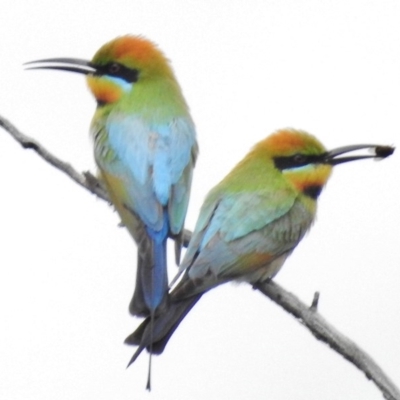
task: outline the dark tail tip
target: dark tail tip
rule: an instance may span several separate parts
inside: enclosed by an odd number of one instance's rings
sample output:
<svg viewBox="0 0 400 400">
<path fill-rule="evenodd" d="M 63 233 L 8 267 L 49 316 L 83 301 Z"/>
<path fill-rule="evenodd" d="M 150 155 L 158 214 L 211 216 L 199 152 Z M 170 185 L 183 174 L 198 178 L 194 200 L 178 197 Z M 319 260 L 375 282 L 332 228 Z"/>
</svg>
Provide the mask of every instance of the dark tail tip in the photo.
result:
<svg viewBox="0 0 400 400">
<path fill-rule="evenodd" d="M 126 368 L 129 368 L 131 364 L 133 364 L 144 349 L 146 347 L 142 346 L 139 346 L 135 353 L 133 355 L 128 364 Z"/>
<path fill-rule="evenodd" d="M 136 330 L 125 339 L 124 343 L 128 345 L 134 345 L 138 346 L 141 344 L 143 335 L 145 330 L 150 322 L 150 318 L 149 317 L 144 321 L 142 322 Z"/>
</svg>

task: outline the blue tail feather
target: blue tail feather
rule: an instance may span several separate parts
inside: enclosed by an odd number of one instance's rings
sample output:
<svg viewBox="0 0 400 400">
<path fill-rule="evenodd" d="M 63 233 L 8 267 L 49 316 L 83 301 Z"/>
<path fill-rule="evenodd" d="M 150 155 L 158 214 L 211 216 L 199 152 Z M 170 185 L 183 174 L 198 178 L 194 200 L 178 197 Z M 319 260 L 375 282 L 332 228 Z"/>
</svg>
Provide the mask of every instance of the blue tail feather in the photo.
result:
<svg viewBox="0 0 400 400">
<path fill-rule="evenodd" d="M 146 316 L 158 314 L 165 306 L 167 302 L 168 287 L 167 264 L 166 248 L 169 230 L 168 217 L 166 211 L 164 215 L 162 229 L 157 231 L 148 227 L 145 230 L 142 235 L 142 239 L 138 245 L 138 261 L 135 293 L 134 294 L 129 307 L 130 313 L 137 316 Z"/>
<path fill-rule="evenodd" d="M 152 242 L 153 260 L 153 265 L 150 272 L 150 280 L 148 275 L 144 277 L 143 282 L 145 302 L 151 311 L 155 311 L 161 303 L 166 293 L 166 288 L 168 288 L 167 263 L 166 256 L 166 251 L 167 237 L 154 237 L 150 234 Z"/>
</svg>

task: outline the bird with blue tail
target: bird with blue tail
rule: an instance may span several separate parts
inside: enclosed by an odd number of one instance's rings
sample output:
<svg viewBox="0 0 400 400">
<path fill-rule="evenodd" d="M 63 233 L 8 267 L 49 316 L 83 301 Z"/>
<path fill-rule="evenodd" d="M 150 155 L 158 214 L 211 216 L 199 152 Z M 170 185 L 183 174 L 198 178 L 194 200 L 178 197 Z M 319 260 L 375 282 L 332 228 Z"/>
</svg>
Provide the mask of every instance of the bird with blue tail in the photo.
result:
<svg viewBox="0 0 400 400">
<path fill-rule="evenodd" d="M 379 159 L 389 157 L 394 151 L 393 147 L 367 144 L 342 147 L 329 151 L 313 136 L 303 131 L 291 129 L 283 129 L 271 135 L 257 144 L 237 166 L 218 184 L 208 194 L 201 209 L 193 234 L 177 275 L 171 284 L 170 301 L 166 312 L 158 316 L 152 321 L 148 318 L 125 340 L 126 344 L 139 346 L 128 365 L 132 364 L 144 349 L 155 354 L 161 354 L 172 335 L 187 314 L 206 292 L 227 281 L 243 281 L 255 285 L 273 278 L 310 228 L 316 216 L 318 198 L 331 174 L 333 166 L 347 162 L 370 158 Z M 367 149 L 371 154 L 353 154 Z"/>
<path fill-rule="evenodd" d="M 28 69 L 44 69 L 68 71 L 86 75 L 87 83 L 98 105 L 91 123 L 91 134 L 94 144 L 95 160 L 105 186 L 123 224 L 137 243 L 138 255 L 135 290 L 129 308 L 131 315 L 153 318 L 167 309 L 168 297 L 168 284 L 166 246 L 168 237 L 175 240 L 175 258 L 179 265 L 185 218 L 189 201 L 193 170 L 198 153 L 195 127 L 179 85 L 168 60 L 155 44 L 140 36 L 126 35 L 115 39 L 102 46 L 90 61 L 73 58 L 53 58 L 27 62 Z"/>
<path fill-rule="evenodd" d="M 184 223 L 188 205 L 193 171 L 198 153 L 195 127 L 178 83 L 168 60 L 155 44 L 140 36 L 127 35 L 115 39 L 102 46 L 90 61 L 72 58 L 53 58 L 27 62 L 28 69 L 44 69 L 59 70 L 85 74 L 89 88 L 98 104 L 91 125 L 91 135 L 93 139 L 95 159 L 102 179 L 122 222 L 138 245 L 138 262 L 135 292 L 129 307 L 131 314 L 145 317 L 159 313 L 166 307 L 168 286 L 166 262 L 166 244 L 168 236 L 176 240 L 176 259 L 179 263 Z"/>
</svg>

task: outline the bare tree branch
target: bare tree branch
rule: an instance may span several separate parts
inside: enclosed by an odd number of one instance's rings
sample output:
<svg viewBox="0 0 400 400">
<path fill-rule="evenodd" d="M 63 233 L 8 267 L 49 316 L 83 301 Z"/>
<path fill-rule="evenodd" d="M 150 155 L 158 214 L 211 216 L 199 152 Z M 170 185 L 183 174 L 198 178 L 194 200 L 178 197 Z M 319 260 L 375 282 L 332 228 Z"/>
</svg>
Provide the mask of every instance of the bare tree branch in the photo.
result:
<svg viewBox="0 0 400 400">
<path fill-rule="evenodd" d="M 294 295 L 284 289 L 275 282 L 270 281 L 254 286 L 257 289 L 292 315 L 301 323 L 308 328 L 315 337 L 329 345 L 334 350 L 365 373 L 366 377 L 374 382 L 381 391 L 385 399 L 400 400 L 400 391 L 372 358 L 355 343 L 341 333 L 331 325 L 317 312 L 316 299 L 319 295 L 315 296 L 311 306 L 308 306 L 302 302 Z"/>
<path fill-rule="evenodd" d="M 386 399 L 391 400 L 400 400 L 400 391 L 383 371 L 369 355 L 353 342 L 342 334 L 325 320 L 317 311 L 319 294 L 315 294 L 311 306 L 307 306 L 295 296 L 274 282 L 270 281 L 254 286 L 261 292 L 293 316 L 301 323 L 308 328 L 317 339 L 326 343 L 334 350 L 365 373 L 366 377 L 374 382 Z M 33 149 L 40 156 L 54 167 L 62 171 L 78 184 L 105 201 L 109 202 L 109 198 L 101 182 L 89 172 L 79 173 L 69 164 L 57 158 L 36 141 L 24 135 L 6 119 L 0 116 L 0 126 L 26 149 Z M 190 231 L 185 230 L 184 237 L 184 246 L 188 244 L 191 235 Z"/>
<path fill-rule="evenodd" d="M 59 159 L 52 154 L 39 143 L 35 140 L 27 136 L 22 133 L 4 117 L 0 116 L 0 126 L 4 128 L 23 148 L 33 150 L 46 161 L 56 168 L 62 171 L 79 185 L 83 187 L 103 200 L 110 202 L 107 192 L 99 180 L 89 172 L 85 172 L 81 174 L 74 169 L 70 164 Z"/>
</svg>

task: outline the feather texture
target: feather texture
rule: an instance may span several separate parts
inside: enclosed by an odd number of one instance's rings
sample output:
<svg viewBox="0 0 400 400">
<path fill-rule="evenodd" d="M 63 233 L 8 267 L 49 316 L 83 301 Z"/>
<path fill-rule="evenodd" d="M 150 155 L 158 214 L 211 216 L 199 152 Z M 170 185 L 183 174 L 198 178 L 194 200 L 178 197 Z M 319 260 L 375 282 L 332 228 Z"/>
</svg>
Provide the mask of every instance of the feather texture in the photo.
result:
<svg viewBox="0 0 400 400">
<path fill-rule="evenodd" d="M 154 44 L 141 37 L 124 36 L 107 43 L 95 55 L 91 63 L 102 73 L 87 76 L 89 87 L 99 102 L 99 106 L 92 121 L 91 132 L 94 140 L 95 158 L 113 202 L 122 220 L 138 245 L 138 267 L 135 293 L 129 307 L 131 314 L 142 316 L 155 315 L 163 310 L 167 301 L 168 283 L 166 261 L 166 243 L 169 236 L 176 240 L 176 254 L 179 259 L 182 232 L 189 200 L 192 176 L 198 152 L 195 128 L 179 86 L 167 59 Z"/>
<path fill-rule="evenodd" d="M 316 201 L 298 189 L 295 183 L 297 178 L 296 170 L 283 172 L 275 166 L 274 157 L 282 154 L 272 146 L 265 145 L 270 137 L 260 143 L 215 187 L 208 194 L 201 209 L 190 243 L 177 275 L 172 285 L 183 275 L 170 294 L 170 300 L 164 313 L 155 319 L 151 331 L 149 318 L 145 320 L 135 332 L 127 338 L 126 343 L 139 346 L 131 360 L 133 363 L 144 348 L 158 355 L 163 351 L 169 339 L 180 323 L 205 292 L 219 285 L 232 280 L 248 282 L 252 284 L 273 278 L 312 225 L 316 210 Z M 292 140 L 292 151 L 289 155 L 305 151 L 311 148 L 313 153 L 318 150 L 322 155 L 326 150 L 310 135 L 293 131 L 282 131 L 275 134 L 275 138 L 283 136 Z M 304 179 L 312 181 L 312 175 L 317 174 L 319 181 L 325 175 L 325 183 L 329 176 L 330 167 L 322 165 L 310 169 Z M 316 171 L 322 169 L 322 173 Z"/>
</svg>

